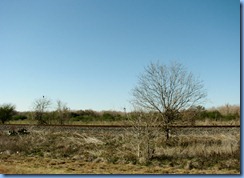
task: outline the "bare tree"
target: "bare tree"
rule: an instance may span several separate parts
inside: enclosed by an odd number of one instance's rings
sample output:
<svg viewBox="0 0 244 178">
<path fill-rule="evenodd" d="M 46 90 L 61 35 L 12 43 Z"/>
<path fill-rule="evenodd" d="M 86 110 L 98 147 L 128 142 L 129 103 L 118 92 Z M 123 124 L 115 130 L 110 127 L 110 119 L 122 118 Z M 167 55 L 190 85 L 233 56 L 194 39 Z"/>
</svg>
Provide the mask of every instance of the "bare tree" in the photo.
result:
<svg viewBox="0 0 244 178">
<path fill-rule="evenodd" d="M 43 96 L 42 98 L 35 100 L 34 105 L 34 117 L 38 122 L 38 124 L 47 124 L 51 122 L 49 120 L 48 122 L 48 117 L 47 112 L 49 108 L 51 105 L 51 100 L 46 98 Z"/>
<path fill-rule="evenodd" d="M 128 143 L 130 144 L 130 149 L 133 151 L 137 158 L 140 163 L 147 163 L 154 156 L 156 140 L 159 138 L 161 132 L 160 121 L 160 115 L 154 112 L 150 112 L 146 113 L 142 111 L 135 111 L 137 112 L 133 112 L 128 115 L 128 121 L 131 126 L 125 133 L 127 134 Z"/>
<path fill-rule="evenodd" d="M 145 72 L 139 78 L 138 85 L 134 88 L 132 92 L 133 98 L 132 102 L 135 106 L 143 109 L 149 111 L 156 111 L 161 115 L 163 119 L 163 123 L 165 127 L 167 138 L 169 135 L 169 131 L 168 127 L 175 119 L 180 117 L 180 112 L 181 110 L 190 108 L 194 106 L 202 103 L 204 98 L 206 97 L 206 93 L 204 89 L 202 81 L 201 81 L 194 77 L 192 73 L 187 71 L 183 65 L 175 62 L 170 64 L 169 66 L 165 65 L 161 65 L 158 63 L 152 63 L 145 68 Z"/>
<path fill-rule="evenodd" d="M 56 109 L 58 120 L 61 125 L 63 125 L 66 120 L 68 119 L 69 115 L 69 108 L 68 108 L 66 103 L 64 103 L 60 100 L 57 100 L 57 109 Z"/>
</svg>

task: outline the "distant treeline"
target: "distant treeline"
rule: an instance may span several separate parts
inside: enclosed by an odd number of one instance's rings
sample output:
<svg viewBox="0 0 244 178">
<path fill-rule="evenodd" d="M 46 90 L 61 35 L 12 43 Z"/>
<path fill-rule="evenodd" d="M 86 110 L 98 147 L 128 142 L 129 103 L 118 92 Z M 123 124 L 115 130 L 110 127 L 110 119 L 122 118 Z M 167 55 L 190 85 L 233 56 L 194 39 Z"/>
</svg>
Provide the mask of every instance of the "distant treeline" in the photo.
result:
<svg viewBox="0 0 244 178">
<path fill-rule="evenodd" d="M 100 121 L 119 121 L 126 120 L 127 116 L 125 113 L 116 111 L 105 111 L 99 112 L 92 110 L 79 110 L 75 111 L 66 111 L 65 116 L 64 118 L 60 118 L 60 116 L 58 112 L 57 111 L 45 112 L 43 117 L 44 117 L 48 124 L 58 124 L 61 119 L 63 120 L 63 123 L 69 123 L 75 121 L 87 122 Z M 13 116 L 11 120 L 17 121 L 18 120 L 35 120 L 35 115 L 36 115 L 34 111 L 29 111 L 27 112 L 16 112 L 14 116 Z"/>
<path fill-rule="evenodd" d="M 126 114 L 121 112 L 113 111 L 107 111 L 99 112 L 91 110 L 80 110 L 78 111 L 74 111 L 70 112 L 70 117 L 72 121 L 81 121 L 85 122 L 96 121 L 118 121 L 125 120 L 126 118 Z"/>
<path fill-rule="evenodd" d="M 179 112 L 181 117 L 177 120 L 181 119 L 182 120 L 202 120 L 206 119 L 218 121 L 225 121 L 239 119 L 240 117 L 240 108 L 241 107 L 237 106 L 226 105 L 221 107 L 216 108 L 206 109 L 205 108 L 200 106 Z M 76 111 L 66 111 L 64 123 L 76 121 L 86 122 L 103 121 L 120 121 L 127 120 L 131 117 L 132 117 L 134 112 L 128 112 L 128 113 L 116 111 L 100 111 L 100 112 L 92 110 L 78 110 Z M 16 112 L 14 116 L 13 116 L 11 120 L 19 120 L 34 119 L 34 112 L 28 111 L 30 112 Z M 45 115 L 47 121 L 48 119 L 49 123 L 49 124 L 54 123 L 58 123 L 59 117 L 59 115 L 56 110 L 51 112 L 46 112 Z"/>
</svg>

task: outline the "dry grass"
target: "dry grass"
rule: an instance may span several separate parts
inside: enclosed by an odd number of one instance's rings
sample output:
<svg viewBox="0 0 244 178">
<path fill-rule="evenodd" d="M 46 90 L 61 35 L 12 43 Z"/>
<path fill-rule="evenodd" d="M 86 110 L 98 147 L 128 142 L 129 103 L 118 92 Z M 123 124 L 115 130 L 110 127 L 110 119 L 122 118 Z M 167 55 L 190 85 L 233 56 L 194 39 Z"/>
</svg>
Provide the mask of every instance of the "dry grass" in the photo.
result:
<svg viewBox="0 0 244 178">
<path fill-rule="evenodd" d="M 196 121 L 195 125 L 206 126 L 210 126 L 214 125 L 218 126 L 219 124 L 219 126 L 224 125 L 240 125 L 240 120 L 236 120 L 222 121 L 216 121 L 208 119 L 204 119 L 206 120 L 196 120 Z"/>
<path fill-rule="evenodd" d="M 133 140 L 129 141 L 128 134 L 122 135 L 105 133 L 101 134 L 87 134 L 76 132 L 53 132 L 50 130 L 43 130 L 37 131 L 32 129 L 30 135 L 7 136 L 4 132 L 0 133 L 0 172 L 7 174 L 100 174 L 191 174 L 240 174 L 240 135 L 227 133 L 210 135 L 206 134 L 185 135 L 181 135 L 177 137 L 172 137 L 166 144 L 163 137 L 158 139 L 154 156 L 148 165 L 142 165 L 138 163 L 134 146 Z"/>
<path fill-rule="evenodd" d="M 235 170 L 231 170 L 225 169 L 220 170 L 216 168 L 203 170 L 197 169 L 191 169 L 191 170 L 183 168 L 179 168 L 173 167 L 169 165 L 163 166 L 149 166 L 126 164 L 97 163 L 71 160 L 65 159 L 57 159 L 34 157 L 25 157 L 17 155 L 12 155 L 11 156 L 5 157 L 1 156 L 0 169 L 0 174 L 238 174 L 239 172 Z"/>
<path fill-rule="evenodd" d="M 65 124 L 72 125 L 122 125 L 126 124 L 126 121 L 122 121 L 124 120 L 120 121 L 91 121 L 87 122 L 79 121 L 70 121 Z M 36 125 L 38 124 L 36 120 L 28 119 L 24 120 L 18 120 L 14 121 L 14 120 L 6 122 L 8 124 L 28 124 L 32 125 L 30 124 Z M 55 123 L 58 124 L 60 123 Z"/>
<path fill-rule="evenodd" d="M 162 157 L 161 159 L 167 158 L 167 160 L 171 160 L 170 164 L 177 165 L 186 169 L 211 169 L 222 170 L 226 169 L 230 170 L 234 170 L 238 172 L 240 171 L 240 148 L 239 135 L 221 134 L 217 134 L 213 136 L 203 135 L 178 136 L 180 138 L 172 138 L 167 145 L 161 146 L 163 147 L 158 147 L 157 152 L 159 158 Z"/>
</svg>

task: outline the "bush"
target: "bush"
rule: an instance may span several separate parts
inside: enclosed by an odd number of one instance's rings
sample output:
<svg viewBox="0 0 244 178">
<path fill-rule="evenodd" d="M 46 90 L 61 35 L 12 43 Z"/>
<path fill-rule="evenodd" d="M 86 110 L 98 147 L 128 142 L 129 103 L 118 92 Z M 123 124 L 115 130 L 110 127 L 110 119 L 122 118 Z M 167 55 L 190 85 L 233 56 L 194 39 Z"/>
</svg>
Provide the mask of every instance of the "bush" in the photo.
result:
<svg viewBox="0 0 244 178">
<path fill-rule="evenodd" d="M 7 121 L 11 120 L 16 113 L 15 108 L 15 106 L 11 104 L 3 104 L 5 105 L 1 105 L 0 108 L 0 119 L 2 123 L 3 124 Z"/>
<path fill-rule="evenodd" d="M 84 116 L 79 116 L 71 118 L 72 121 L 80 121 L 87 122 L 96 120 L 97 119 L 93 117 L 88 115 L 82 115 Z"/>
<path fill-rule="evenodd" d="M 200 118 L 205 119 L 205 118 L 217 120 L 218 119 L 224 118 L 223 117 L 219 111 L 215 110 L 216 111 L 206 111 L 202 112 Z"/>
<path fill-rule="evenodd" d="M 73 118 L 80 116 L 80 114 L 76 112 L 71 112 L 70 114 L 72 119 Z"/>
<path fill-rule="evenodd" d="M 114 121 L 115 120 L 115 116 L 110 113 L 103 113 L 102 118 L 102 120 L 109 121 Z"/>
<path fill-rule="evenodd" d="M 239 117 L 235 114 L 229 114 L 223 117 L 224 120 L 234 120 Z"/>
<path fill-rule="evenodd" d="M 81 121 L 81 117 L 80 116 L 78 117 L 73 117 L 72 116 L 71 121 Z"/>
<path fill-rule="evenodd" d="M 21 115 L 16 115 L 14 116 L 13 116 L 12 120 L 23 120 L 27 119 L 27 116 Z"/>
<path fill-rule="evenodd" d="M 75 112 L 71 112 L 71 120 L 74 121 L 81 121 L 86 122 L 99 120 L 100 119 L 100 115 L 96 112 L 91 110 L 82 110 Z"/>
</svg>

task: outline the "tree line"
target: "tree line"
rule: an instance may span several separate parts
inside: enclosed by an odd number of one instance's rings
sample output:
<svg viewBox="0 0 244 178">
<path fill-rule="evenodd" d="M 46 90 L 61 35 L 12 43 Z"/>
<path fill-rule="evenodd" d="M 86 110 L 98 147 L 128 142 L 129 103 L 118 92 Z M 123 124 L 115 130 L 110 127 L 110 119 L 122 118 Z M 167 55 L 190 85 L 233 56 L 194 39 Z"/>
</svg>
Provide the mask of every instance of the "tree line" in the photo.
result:
<svg viewBox="0 0 244 178">
<path fill-rule="evenodd" d="M 100 112 L 92 110 L 79 110 L 73 111 L 69 109 L 64 107 L 60 107 L 53 111 L 42 111 L 38 110 L 36 111 L 32 111 L 20 112 L 15 110 L 15 106 L 12 104 L 2 104 L 0 107 L 0 120 L 2 124 L 3 124 L 9 121 L 34 120 L 39 124 L 68 124 L 74 122 L 74 121 L 86 123 L 100 121 L 104 121 L 108 122 L 113 121 L 126 121 L 137 116 L 135 116 L 136 111 L 126 113 L 118 111 L 102 111 Z M 182 122 L 183 122 L 189 125 L 191 124 L 194 125 L 195 121 L 203 121 L 207 119 L 214 121 L 226 121 L 235 120 L 240 118 L 240 113 L 238 108 L 235 104 L 234 106 L 229 105 L 227 106 L 231 108 L 236 108 L 232 112 L 226 113 L 221 112 L 219 108 L 223 108 L 224 106 L 218 108 L 212 109 L 205 109 L 204 107 L 200 106 L 186 110 L 180 112 L 178 117 L 175 122 L 176 124 Z M 153 114 L 157 114 L 156 112 Z"/>
</svg>

